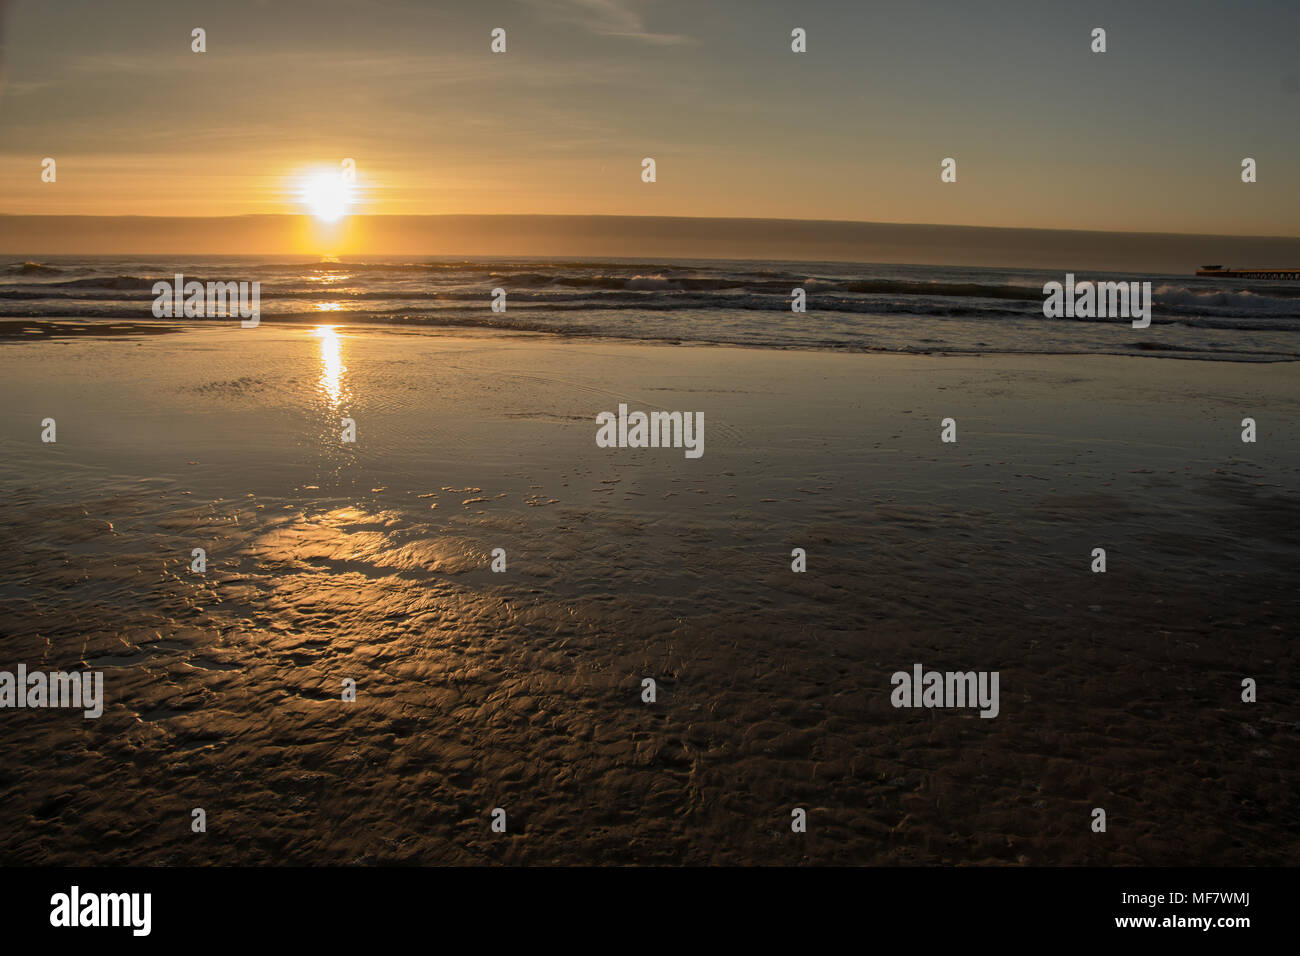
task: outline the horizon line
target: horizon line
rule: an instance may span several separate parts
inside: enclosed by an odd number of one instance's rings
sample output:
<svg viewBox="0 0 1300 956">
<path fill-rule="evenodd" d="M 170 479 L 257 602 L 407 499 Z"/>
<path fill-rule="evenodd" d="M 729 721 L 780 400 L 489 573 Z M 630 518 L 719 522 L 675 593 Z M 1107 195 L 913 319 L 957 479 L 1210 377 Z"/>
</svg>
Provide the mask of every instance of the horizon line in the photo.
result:
<svg viewBox="0 0 1300 956">
<path fill-rule="evenodd" d="M 869 220 L 813 219 L 761 216 L 682 216 L 622 214 L 510 213 L 443 213 L 381 214 L 353 213 L 344 219 L 383 220 L 519 219 L 589 220 L 608 219 L 685 222 L 786 223 L 984 230 L 1007 232 L 1038 232 L 1161 237 L 1166 236 L 1223 239 L 1300 239 L 1300 234 L 1172 232 L 1160 231 L 1109 230 L 1032 226 L 991 226 L 948 223 L 902 222 Z M 251 213 L 215 216 L 156 216 L 132 214 L 108 215 L 77 213 L 40 214 L 0 212 L 0 219 L 86 220 L 153 220 L 165 222 L 196 221 L 228 221 L 258 219 L 281 219 L 314 221 L 314 217 L 306 213 Z"/>
</svg>

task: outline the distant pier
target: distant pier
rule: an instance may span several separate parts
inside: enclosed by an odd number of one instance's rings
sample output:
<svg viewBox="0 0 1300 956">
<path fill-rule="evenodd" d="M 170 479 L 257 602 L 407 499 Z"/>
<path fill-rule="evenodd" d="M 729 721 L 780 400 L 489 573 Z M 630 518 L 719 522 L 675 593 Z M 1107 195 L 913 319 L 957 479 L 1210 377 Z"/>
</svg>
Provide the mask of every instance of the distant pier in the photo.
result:
<svg viewBox="0 0 1300 956">
<path fill-rule="evenodd" d="M 1250 269 L 1228 268 L 1218 265 L 1207 265 L 1197 269 L 1196 275 L 1206 277 L 1220 277 L 1254 279 L 1275 279 L 1300 281 L 1300 269 Z"/>
</svg>

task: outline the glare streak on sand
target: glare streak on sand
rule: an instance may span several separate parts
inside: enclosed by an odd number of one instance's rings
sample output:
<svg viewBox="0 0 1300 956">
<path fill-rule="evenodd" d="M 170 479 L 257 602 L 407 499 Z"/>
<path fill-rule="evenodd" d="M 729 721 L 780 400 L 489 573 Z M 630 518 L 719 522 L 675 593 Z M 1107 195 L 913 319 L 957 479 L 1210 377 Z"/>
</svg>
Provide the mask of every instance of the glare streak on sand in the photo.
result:
<svg viewBox="0 0 1300 956">
<path fill-rule="evenodd" d="M 0 550 L 0 622 L 8 661 L 104 669 L 106 706 L 95 732 L 30 711 L 8 713 L 1 753 L 0 846 L 13 862 L 96 863 L 128 844 L 136 863 L 802 863 L 1078 863 L 1283 863 L 1291 852 L 1300 692 L 1287 631 L 1296 616 L 1300 547 L 1296 431 L 1279 423 L 1266 446 L 1206 446 L 1207 427 L 1231 431 L 1242 407 L 1271 409 L 1270 422 L 1300 421 L 1294 367 L 1201 369 L 1191 382 L 1167 362 L 1109 358 L 940 359 L 572 343 L 555 347 L 527 337 L 261 328 L 255 342 L 237 330 L 0 350 L 0 534 L 25 546 Z M 706 410 L 719 434 L 701 460 L 595 447 L 595 414 L 609 397 Z M 997 719 L 891 708 L 889 674 L 914 662 L 1002 672 L 1002 711 Z M 178 815 L 177 792 L 220 803 L 234 839 L 181 843 L 156 822 Z M 1276 702 L 1248 741 L 1228 701 L 1242 674 L 1268 671 Z M 1100 795 L 1143 839 L 1101 842 L 1080 825 Z M 335 411 L 355 397 L 361 410 L 356 450 L 339 455 Z M 511 840 L 494 842 L 480 824 L 485 805 L 509 807 Z M 43 448 L 27 434 L 44 413 L 60 418 L 60 443 Z M 807 840 L 788 839 L 789 806 L 811 807 Z M 1101 539 L 1111 552 L 1111 573 L 1088 575 L 1088 550 Z M 941 447 L 937 423 L 958 407 L 961 442 Z M 658 680 L 658 703 L 639 702 L 642 677 Z M 791 574 L 789 554 L 807 547 L 809 573 Z M 507 574 L 488 569 L 495 547 L 510 555 Z M 207 550 L 207 573 L 190 571 L 190 550 Z M 357 680 L 357 703 L 339 701 L 343 679 Z"/>
<path fill-rule="evenodd" d="M 348 371 L 342 362 L 340 337 L 333 326 L 322 326 L 315 329 L 315 334 L 321 338 L 321 364 L 320 387 L 327 397 L 331 408 L 338 408 L 343 401 L 343 373 Z"/>
</svg>

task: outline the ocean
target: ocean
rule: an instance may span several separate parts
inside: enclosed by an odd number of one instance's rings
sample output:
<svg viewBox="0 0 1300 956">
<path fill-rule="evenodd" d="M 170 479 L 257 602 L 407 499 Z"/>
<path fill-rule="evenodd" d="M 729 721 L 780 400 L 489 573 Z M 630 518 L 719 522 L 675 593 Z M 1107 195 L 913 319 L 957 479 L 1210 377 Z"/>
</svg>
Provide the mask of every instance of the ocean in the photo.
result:
<svg viewBox="0 0 1300 956">
<path fill-rule="evenodd" d="M 1300 358 L 1300 283 L 1199 278 L 1189 275 L 1076 272 L 1077 281 L 1150 281 L 1154 300 L 1151 327 L 1135 330 L 1127 319 L 1050 319 L 1043 317 L 1043 284 L 1064 279 L 1062 271 L 917 265 L 715 260 L 648 261 L 547 259 L 232 257 L 56 257 L 0 259 L 0 317 L 26 319 L 152 320 L 153 285 L 182 273 L 187 281 L 260 281 L 262 321 L 494 328 L 571 336 L 788 349 L 953 353 L 1128 354 L 1235 361 L 1285 361 Z M 793 313 L 790 300 L 796 287 L 806 290 L 807 312 Z M 506 311 L 492 312 L 493 289 L 506 290 Z"/>
</svg>

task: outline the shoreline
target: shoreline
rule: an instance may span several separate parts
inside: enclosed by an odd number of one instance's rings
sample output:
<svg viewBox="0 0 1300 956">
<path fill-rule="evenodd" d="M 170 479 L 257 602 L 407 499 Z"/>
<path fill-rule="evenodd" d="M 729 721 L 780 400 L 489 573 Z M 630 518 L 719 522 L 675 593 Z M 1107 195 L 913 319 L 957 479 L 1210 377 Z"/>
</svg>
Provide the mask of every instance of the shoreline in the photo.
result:
<svg viewBox="0 0 1300 956">
<path fill-rule="evenodd" d="M 1131 342 L 1132 352 L 1046 350 L 984 351 L 929 348 L 822 347 L 794 345 L 768 345 L 653 337 L 633 338 L 577 332 L 501 327 L 452 323 L 441 324 L 406 322 L 350 322 L 340 318 L 326 322 L 316 316 L 261 318 L 259 326 L 293 328 L 312 326 L 376 333 L 425 334 L 444 337 L 481 335 L 563 342 L 616 343 L 657 347 L 729 349 L 764 352 L 861 355 L 932 356 L 957 359 L 1001 356 L 1155 358 L 1233 365 L 1283 365 L 1300 362 L 1300 357 L 1271 357 L 1271 353 L 1255 358 L 1230 357 L 1244 353 L 1211 353 L 1186 351 L 1150 342 Z M 181 321 L 164 319 L 71 318 L 0 319 L 0 344 L 78 338 L 108 338 L 160 335 L 214 330 L 239 325 L 216 320 Z"/>
</svg>

